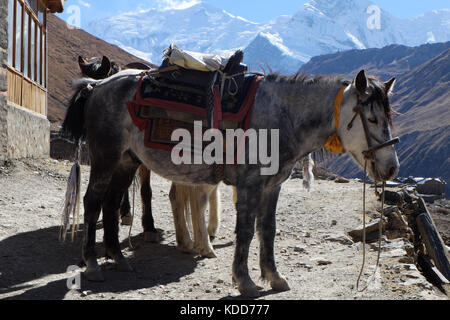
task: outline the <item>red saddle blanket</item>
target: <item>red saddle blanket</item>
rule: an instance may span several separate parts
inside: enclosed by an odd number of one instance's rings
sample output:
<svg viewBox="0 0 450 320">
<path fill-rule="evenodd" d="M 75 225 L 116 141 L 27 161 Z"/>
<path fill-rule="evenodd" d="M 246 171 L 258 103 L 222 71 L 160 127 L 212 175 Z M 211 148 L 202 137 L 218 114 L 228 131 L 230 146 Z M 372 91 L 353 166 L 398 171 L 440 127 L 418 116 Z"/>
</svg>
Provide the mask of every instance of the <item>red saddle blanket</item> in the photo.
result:
<svg viewBox="0 0 450 320">
<path fill-rule="evenodd" d="M 150 97 L 144 97 L 143 92 L 143 84 L 146 76 L 143 76 L 140 81 L 133 101 L 127 103 L 128 110 L 135 126 L 141 131 L 145 131 L 144 145 L 149 148 L 170 151 L 179 143 L 171 140 L 172 132 L 181 128 L 190 131 L 192 135 L 194 131 L 194 121 L 202 121 L 203 125 L 203 131 L 208 130 L 208 118 L 206 108 L 191 104 L 158 98 Z M 221 130 L 242 128 L 245 132 L 249 127 L 256 93 L 263 76 L 253 76 L 248 89 L 244 93 L 243 100 L 239 108 L 235 108 L 235 112 L 223 111 L 219 90 L 217 86 L 213 89 L 213 105 L 214 103 L 212 127 Z"/>
</svg>

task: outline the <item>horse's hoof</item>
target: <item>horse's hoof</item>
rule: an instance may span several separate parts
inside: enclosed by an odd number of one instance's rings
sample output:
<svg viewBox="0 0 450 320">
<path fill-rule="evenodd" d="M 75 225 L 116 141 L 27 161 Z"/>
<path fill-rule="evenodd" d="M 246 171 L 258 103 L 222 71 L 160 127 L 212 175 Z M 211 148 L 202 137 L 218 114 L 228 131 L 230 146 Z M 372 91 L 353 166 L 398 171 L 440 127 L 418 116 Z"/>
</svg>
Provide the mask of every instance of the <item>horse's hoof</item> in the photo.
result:
<svg viewBox="0 0 450 320">
<path fill-rule="evenodd" d="M 133 272 L 134 270 L 126 259 L 124 258 L 125 259 L 120 259 L 120 260 L 116 262 L 117 266 L 117 271 L 122 272 Z"/>
<path fill-rule="evenodd" d="M 121 225 L 126 226 L 130 226 L 132 223 L 132 217 L 130 216 L 122 216 L 121 219 Z"/>
<path fill-rule="evenodd" d="M 209 236 L 210 240 L 210 242 L 214 242 L 214 241 L 216 237 L 217 236 Z"/>
<path fill-rule="evenodd" d="M 158 232 L 145 232 L 144 235 L 144 241 L 146 242 L 155 243 L 159 243 L 160 239 L 159 234 Z"/>
<path fill-rule="evenodd" d="M 194 254 L 198 253 L 194 250 L 194 246 L 193 242 L 189 242 L 186 244 L 178 244 L 177 247 L 178 250 L 183 253 L 190 254 Z"/>
<path fill-rule="evenodd" d="M 178 250 L 183 253 L 188 254 L 196 254 L 196 251 L 191 248 L 187 247 L 182 246 L 184 247 L 182 247 L 178 246 Z"/>
<path fill-rule="evenodd" d="M 211 251 L 204 252 L 200 253 L 201 256 L 205 258 L 211 259 L 213 258 L 217 258 L 216 253 L 215 255 L 214 251 L 211 250 Z"/>
<path fill-rule="evenodd" d="M 247 298 L 256 298 L 260 296 L 260 292 L 261 288 L 255 285 L 250 285 L 252 286 L 243 286 L 238 288 L 239 291 L 242 297 Z"/>
<path fill-rule="evenodd" d="M 83 274 L 86 278 L 88 281 L 95 282 L 104 282 L 105 280 L 103 274 L 100 269 L 86 269 Z"/>
<path fill-rule="evenodd" d="M 270 283 L 271 286 L 273 290 L 280 292 L 289 291 L 290 289 L 290 287 L 286 280 L 283 278 L 278 278 L 280 279 L 272 280 Z"/>
</svg>

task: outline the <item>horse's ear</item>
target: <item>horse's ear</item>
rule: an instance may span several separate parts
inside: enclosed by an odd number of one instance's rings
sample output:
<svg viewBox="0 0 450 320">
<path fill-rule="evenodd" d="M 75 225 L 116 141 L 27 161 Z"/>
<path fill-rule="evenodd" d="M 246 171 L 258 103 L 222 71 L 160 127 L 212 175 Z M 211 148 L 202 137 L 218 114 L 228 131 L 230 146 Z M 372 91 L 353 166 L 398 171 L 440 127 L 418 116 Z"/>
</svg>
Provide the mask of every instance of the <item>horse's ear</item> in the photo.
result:
<svg viewBox="0 0 450 320">
<path fill-rule="evenodd" d="M 111 67 L 111 63 L 109 59 L 105 56 L 104 55 L 102 61 L 101 66 L 98 71 L 100 73 L 105 77 L 109 74 Z"/>
<path fill-rule="evenodd" d="M 115 74 L 121 71 L 121 69 L 119 65 L 113 61 L 111 61 L 111 73 L 114 74 Z"/>
<path fill-rule="evenodd" d="M 78 62 L 80 66 L 83 65 L 84 65 L 88 62 L 81 56 L 78 57 Z"/>
<path fill-rule="evenodd" d="M 385 89 L 388 95 L 392 94 L 396 81 L 396 78 L 395 77 L 393 78 L 384 84 L 385 85 Z"/>
<path fill-rule="evenodd" d="M 364 70 L 361 70 L 356 77 L 354 81 L 355 85 L 357 89 L 360 93 L 365 93 L 368 86 L 367 78 Z"/>
</svg>

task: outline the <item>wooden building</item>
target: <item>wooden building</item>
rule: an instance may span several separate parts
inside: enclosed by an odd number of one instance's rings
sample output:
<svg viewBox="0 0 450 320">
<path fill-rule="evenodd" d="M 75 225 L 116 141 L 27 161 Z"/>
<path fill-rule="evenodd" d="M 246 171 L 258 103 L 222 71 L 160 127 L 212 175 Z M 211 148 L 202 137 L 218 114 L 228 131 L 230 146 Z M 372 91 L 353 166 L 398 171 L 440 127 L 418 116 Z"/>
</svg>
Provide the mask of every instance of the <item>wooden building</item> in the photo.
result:
<svg viewBox="0 0 450 320">
<path fill-rule="evenodd" d="M 3 95 L 7 99 L 3 103 L 3 110 L 0 114 L 0 142 L 0 159 L 9 158 L 39 157 L 48 155 L 49 133 L 46 129 L 50 127 L 47 118 L 47 67 L 49 62 L 47 58 L 47 13 L 62 12 L 64 7 L 64 0 L 0 0 L 0 34 L 2 38 L 0 45 L 0 96 Z"/>
</svg>

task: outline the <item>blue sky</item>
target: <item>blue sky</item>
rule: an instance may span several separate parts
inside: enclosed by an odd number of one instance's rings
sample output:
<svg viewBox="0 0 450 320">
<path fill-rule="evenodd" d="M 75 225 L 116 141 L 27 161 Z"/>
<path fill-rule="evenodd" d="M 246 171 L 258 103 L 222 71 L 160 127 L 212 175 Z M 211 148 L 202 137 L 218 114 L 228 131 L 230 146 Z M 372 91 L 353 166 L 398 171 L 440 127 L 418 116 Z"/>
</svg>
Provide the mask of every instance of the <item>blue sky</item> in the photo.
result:
<svg viewBox="0 0 450 320">
<path fill-rule="evenodd" d="M 66 0 L 66 10 L 72 5 L 77 5 L 81 10 L 81 26 L 84 26 L 93 20 L 126 12 L 135 11 L 142 9 L 157 8 L 165 8 L 175 6 L 182 6 L 192 1 L 199 1 L 197 0 L 137 0 L 133 1 L 123 0 Z M 306 1 L 304 0 L 203 0 L 203 1 L 234 14 L 256 22 L 267 22 L 276 17 L 283 14 L 292 14 L 299 10 Z M 427 11 L 446 8 L 450 7 L 448 0 L 430 0 L 422 1 L 400 0 L 371 0 L 383 9 L 400 18 L 407 18 L 417 16 Z M 67 11 L 59 17 L 66 19 L 72 13 Z"/>
</svg>

